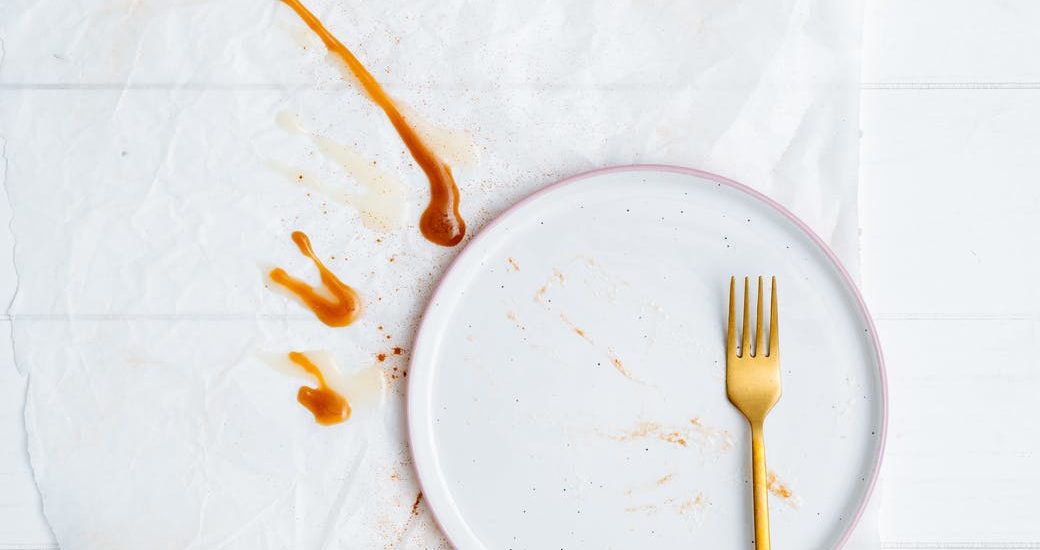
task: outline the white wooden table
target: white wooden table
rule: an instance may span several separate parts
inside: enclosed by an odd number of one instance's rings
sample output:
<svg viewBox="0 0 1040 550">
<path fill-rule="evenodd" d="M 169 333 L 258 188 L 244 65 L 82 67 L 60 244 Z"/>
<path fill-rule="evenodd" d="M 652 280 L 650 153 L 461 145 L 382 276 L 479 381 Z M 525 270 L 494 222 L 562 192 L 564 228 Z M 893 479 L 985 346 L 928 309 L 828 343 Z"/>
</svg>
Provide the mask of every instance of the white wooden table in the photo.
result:
<svg viewBox="0 0 1040 550">
<path fill-rule="evenodd" d="M 861 174 L 862 274 L 864 291 L 877 320 L 887 358 L 892 404 L 884 483 L 880 490 L 883 549 L 1040 549 L 1040 423 L 1033 420 L 1034 405 L 1040 403 L 1040 363 L 1033 348 L 1040 344 L 1040 295 L 1036 283 L 1040 271 L 1040 165 L 1040 3 L 1033 0 L 880 0 L 866 4 L 863 47 Z M 21 413 L 24 383 L 13 367 L 9 338 L 0 337 L 0 464 L 0 550 L 54 548 L 54 543 L 42 515 L 25 453 Z M 15 287 L 9 262 L 0 261 L 0 300 L 9 299 Z M 32 83 L 0 83 L 0 102 L 6 89 L 31 87 Z M 6 199 L 0 195 L 0 224 L 10 216 Z M 0 250 L 11 250 L 10 237 L 0 230 Z M 9 319 L 0 319 L 0 331 L 7 335 Z"/>
</svg>

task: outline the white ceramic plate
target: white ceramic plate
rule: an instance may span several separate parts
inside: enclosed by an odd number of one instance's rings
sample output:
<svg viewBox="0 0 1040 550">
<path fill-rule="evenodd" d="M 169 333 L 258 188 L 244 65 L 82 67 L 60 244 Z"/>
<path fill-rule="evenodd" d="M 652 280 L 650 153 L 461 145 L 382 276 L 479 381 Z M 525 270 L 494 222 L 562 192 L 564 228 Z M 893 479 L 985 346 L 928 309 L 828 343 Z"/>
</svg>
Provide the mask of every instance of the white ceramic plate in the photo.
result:
<svg viewBox="0 0 1040 550">
<path fill-rule="evenodd" d="M 795 550 L 840 548 L 871 491 L 883 449 L 886 405 L 883 365 L 872 325 L 856 289 L 832 253 L 800 222 L 772 201 L 739 184 L 699 171 L 663 166 L 631 166 L 586 173 L 547 188 L 516 205 L 474 239 L 448 271 L 427 308 L 413 351 L 408 398 L 410 439 L 420 480 L 429 506 L 452 542 L 460 549 L 752 548 L 748 427 L 724 395 L 724 333 L 729 275 L 774 275 L 778 276 L 783 395 L 766 423 L 767 463 L 777 476 L 771 503 L 773 548 Z"/>
</svg>

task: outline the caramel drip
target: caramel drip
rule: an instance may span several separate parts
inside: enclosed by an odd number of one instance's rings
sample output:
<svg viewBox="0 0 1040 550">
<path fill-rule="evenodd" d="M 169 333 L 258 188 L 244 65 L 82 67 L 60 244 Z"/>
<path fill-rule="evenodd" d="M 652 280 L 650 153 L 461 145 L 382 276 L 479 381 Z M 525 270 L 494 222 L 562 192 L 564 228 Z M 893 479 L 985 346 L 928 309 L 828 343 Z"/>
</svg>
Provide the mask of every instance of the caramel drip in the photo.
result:
<svg viewBox="0 0 1040 550">
<path fill-rule="evenodd" d="M 372 75 L 350 51 L 298 0 L 281 0 L 298 14 L 301 18 L 322 40 L 329 51 L 338 56 L 357 79 L 368 97 L 381 108 L 394 127 L 416 162 L 427 176 L 430 186 L 430 201 L 420 218 L 420 230 L 427 240 L 442 246 L 454 246 L 464 238 L 466 227 L 459 210 L 459 190 L 453 178 L 450 166 L 439 158 L 428 146 L 404 117 L 397 106 Z"/>
<path fill-rule="evenodd" d="M 297 231 L 292 233 L 292 238 L 302 254 L 310 258 L 319 271 L 322 283 L 332 296 L 332 300 L 323 296 L 307 283 L 291 276 L 283 268 L 274 268 L 269 275 L 272 281 L 286 288 L 294 294 L 327 326 L 338 327 L 349 325 L 359 316 L 361 309 L 360 297 L 351 287 L 344 283 L 321 262 L 315 254 L 308 238 L 303 232 Z"/>
<path fill-rule="evenodd" d="M 333 425 L 347 420 L 351 414 L 351 407 L 345 398 L 328 385 L 323 374 L 318 366 L 302 353 L 291 351 L 288 355 L 290 360 L 315 377 L 318 383 L 317 389 L 302 385 L 298 390 L 297 401 L 311 412 L 319 424 L 326 425 Z"/>
</svg>

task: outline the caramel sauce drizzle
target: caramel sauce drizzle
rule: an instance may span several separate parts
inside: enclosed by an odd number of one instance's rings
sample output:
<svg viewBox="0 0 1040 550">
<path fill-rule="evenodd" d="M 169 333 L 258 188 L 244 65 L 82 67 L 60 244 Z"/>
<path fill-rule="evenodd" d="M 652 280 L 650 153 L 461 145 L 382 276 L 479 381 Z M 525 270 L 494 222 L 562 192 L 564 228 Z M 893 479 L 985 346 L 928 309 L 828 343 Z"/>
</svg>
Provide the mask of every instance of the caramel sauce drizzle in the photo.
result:
<svg viewBox="0 0 1040 550">
<path fill-rule="evenodd" d="M 358 80 L 364 91 L 383 111 L 392 124 L 414 159 L 426 175 L 430 185 L 430 201 L 420 218 L 420 231 L 426 239 L 441 246 L 453 246 L 459 243 L 465 235 L 466 227 L 459 210 L 459 190 L 453 178 L 450 166 L 439 158 L 424 142 L 417 132 L 404 117 L 397 106 L 372 75 L 350 51 L 298 0 L 281 0 L 297 13 L 313 32 L 319 36 L 329 51 L 339 57 Z"/>
<path fill-rule="evenodd" d="M 318 423 L 324 425 L 331 425 L 343 422 L 351 416 L 351 407 L 345 398 L 329 386 L 320 368 L 301 352 L 290 352 L 288 355 L 290 360 L 315 377 L 318 383 L 318 388 L 304 386 L 300 387 L 297 394 L 297 401 L 311 412 Z"/>
<path fill-rule="evenodd" d="M 310 258 L 319 271 L 322 283 L 332 296 L 332 300 L 322 295 L 307 283 L 291 276 L 283 269 L 279 267 L 272 270 L 269 275 L 272 281 L 286 288 L 298 297 L 324 324 L 334 327 L 341 327 L 351 324 L 360 315 L 361 309 L 360 297 L 351 287 L 344 283 L 322 263 L 313 251 L 309 238 L 302 232 L 296 231 L 292 233 L 292 238 L 302 254 Z"/>
</svg>

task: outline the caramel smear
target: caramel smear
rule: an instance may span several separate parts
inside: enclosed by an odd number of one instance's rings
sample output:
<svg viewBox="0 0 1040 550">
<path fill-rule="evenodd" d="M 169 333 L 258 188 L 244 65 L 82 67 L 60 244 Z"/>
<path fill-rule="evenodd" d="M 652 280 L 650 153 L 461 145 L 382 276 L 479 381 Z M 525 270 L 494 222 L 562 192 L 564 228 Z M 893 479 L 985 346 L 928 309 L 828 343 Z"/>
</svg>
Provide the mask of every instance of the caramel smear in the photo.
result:
<svg viewBox="0 0 1040 550">
<path fill-rule="evenodd" d="M 410 125 L 394 102 L 375 79 L 347 47 L 328 31 L 320 21 L 298 0 L 281 0 L 297 13 L 306 24 L 321 38 L 329 52 L 339 57 L 345 64 L 369 98 L 381 108 L 394 127 L 416 162 L 427 176 L 430 186 L 430 201 L 420 218 L 420 231 L 426 239 L 441 246 L 454 246 L 463 240 L 466 227 L 459 210 L 459 191 L 451 173 L 451 169 L 424 141 L 414 127 Z"/>
<path fill-rule="evenodd" d="M 645 382 L 634 376 L 625 366 L 623 362 L 614 351 L 612 348 L 607 348 L 607 354 L 614 369 L 623 376 L 634 382 L 645 384 Z M 572 329 L 575 334 L 591 345 L 595 346 L 595 342 L 586 330 L 576 325 L 564 314 L 560 313 L 559 317 L 562 322 Z M 560 274 L 561 279 L 562 281 L 562 274 Z"/>
<path fill-rule="evenodd" d="M 420 512 L 420 508 L 419 507 L 421 503 L 423 496 L 422 491 L 418 492 L 411 509 L 412 516 L 418 516 Z"/>
<path fill-rule="evenodd" d="M 397 107 L 403 116 L 424 140 L 428 147 L 435 152 L 440 159 L 452 166 L 474 166 L 478 159 L 478 149 L 472 136 L 467 132 L 463 130 L 438 126 L 424 119 L 419 112 L 403 102 L 397 101 Z"/>
<path fill-rule="evenodd" d="M 298 390 L 297 401 L 311 412 L 319 424 L 326 425 L 333 425 L 347 420 L 351 414 L 351 408 L 346 399 L 327 384 L 325 377 L 320 368 L 301 352 L 291 352 L 287 355 L 291 361 L 315 377 L 318 383 L 317 389 L 302 385 Z"/>
<path fill-rule="evenodd" d="M 706 427 L 697 417 L 687 425 L 666 426 L 654 421 L 639 421 L 631 429 L 618 433 L 600 433 L 613 440 L 623 442 L 654 439 L 683 448 L 692 446 L 696 446 L 702 450 L 720 453 L 728 451 L 732 448 L 732 436 L 727 432 Z"/>
<path fill-rule="evenodd" d="M 270 279 L 290 291 L 326 325 L 334 327 L 347 326 L 357 319 L 361 310 L 361 302 L 359 296 L 351 287 L 344 283 L 321 262 L 315 254 L 308 238 L 303 232 L 297 231 L 292 233 L 292 238 L 302 254 L 311 259 L 319 271 L 323 286 L 331 297 L 322 294 L 305 282 L 290 276 L 283 268 L 274 268 L 269 275 Z"/>
<path fill-rule="evenodd" d="M 786 483 L 779 479 L 777 475 L 774 471 L 770 470 L 767 474 L 767 488 L 770 493 L 776 497 L 784 501 L 789 505 L 793 507 L 797 507 L 798 501 L 789 487 Z"/>
<path fill-rule="evenodd" d="M 644 383 L 633 375 L 625 366 L 623 362 L 611 348 L 608 352 L 612 366 L 623 376 L 635 382 Z"/>
<path fill-rule="evenodd" d="M 707 504 L 707 500 L 702 492 L 699 492 L 693 499 L 687 499 L 680 503 L 677 509 L 680 515 L 686 515 L 691 512 L 704 510 L 704 509 Z"/>
<path fill-rule="evenodd" d="M 268 161 L 268 166 L 285 175 L 298 184 L 357 210 L 364 226 L 377 232 L 388 232 L 397 229 L 404 225 L 407 202 L 406 185 L 392 174 L 380 168 L 375 161 L 368 160 L 355 148 L 311 131 L 304 127 L 292 113 L 281 111 L 276 117 L 276 124 L 288 133 L 308 137 L 322 156 L 341 167 L 348 176 L 362 189 L 362 193 L 355 193 L 339 187 L 329 185 L 309 173 L 272 161 Z"/>
<path fill-rule="evenodd" d="M 564 273 L 558 269 L 554 268 L 553 273 L 543 286 L 538 289 L 534 295 L 533 300 L 534 302 L 546 304 L 545 295 L 554 285 L 564 286 L 566 281 Z"/>
</svg>

